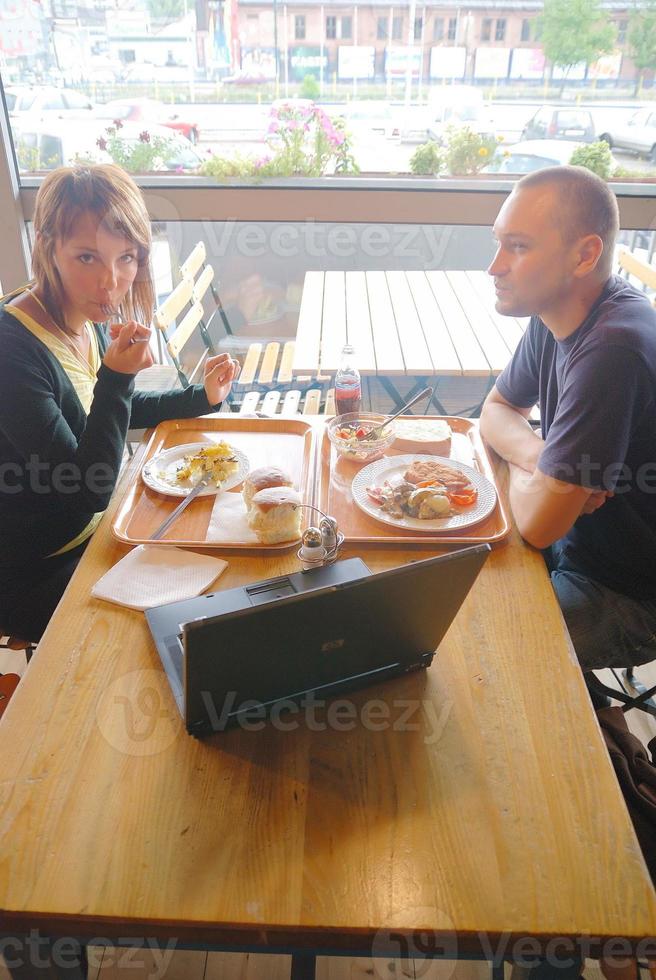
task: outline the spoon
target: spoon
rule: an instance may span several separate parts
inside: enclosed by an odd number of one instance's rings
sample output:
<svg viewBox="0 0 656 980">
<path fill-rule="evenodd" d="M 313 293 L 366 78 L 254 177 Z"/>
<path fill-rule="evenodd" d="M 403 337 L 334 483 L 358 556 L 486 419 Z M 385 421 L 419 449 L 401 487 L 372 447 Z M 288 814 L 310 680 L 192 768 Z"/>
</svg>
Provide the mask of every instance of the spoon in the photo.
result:
<svg viewBox="0 0 656 980">
<path fill-rule="evenodd" d="M 379 438 L 382 431 L 385 427 L 418 401 L 425 396 L 429 396 L 429 404 L 433 394 L 433 388 L 429 386 L 423 389 L 393 414 L 370 430 L 360 435 L 355 434 L 358 441 L 375 439 Z"/>
</svg>

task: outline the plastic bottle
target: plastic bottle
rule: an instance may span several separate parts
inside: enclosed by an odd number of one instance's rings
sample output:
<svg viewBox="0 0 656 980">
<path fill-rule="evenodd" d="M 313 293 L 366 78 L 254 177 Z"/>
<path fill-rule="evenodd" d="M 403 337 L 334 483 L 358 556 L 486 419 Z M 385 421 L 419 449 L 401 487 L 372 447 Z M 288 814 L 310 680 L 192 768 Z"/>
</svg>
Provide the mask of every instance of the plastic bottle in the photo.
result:
<svg viewBox="0 0 656 980">
<path fill-rule="evenodd" d="M 359 372 L 355 364 L 355 349 L 350 345 L 345 345 L 342 350 L 340 366 L 335 377 L 335 395 L 336 413 L 340 415 L 345 413 L 356 412 L 360 411 L 361 397 L 361 381 Z"/>
</svg>

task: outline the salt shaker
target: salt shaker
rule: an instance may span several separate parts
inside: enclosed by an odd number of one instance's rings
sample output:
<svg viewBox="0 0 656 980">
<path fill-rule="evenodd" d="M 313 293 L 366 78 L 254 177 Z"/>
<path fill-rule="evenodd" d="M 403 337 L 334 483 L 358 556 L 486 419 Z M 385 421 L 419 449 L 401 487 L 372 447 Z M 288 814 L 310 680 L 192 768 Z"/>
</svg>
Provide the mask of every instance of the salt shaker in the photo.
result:
<svg viewBox="0 0 656 980">
<path fill-rule="evenodd" d="M 324 546 L 322 538 L 322 533 L 317 527 L 308 527 L 303 533 L 301 547 L 298 553 L 299 558 L 303 564 L 303 568 L 307 570 L 320 564 L 326 558 L 326 549 Z"/>
<path fill-rule="evenodd" d="M 319 525 L 322 543 L 327 557 L 331 556 L 335 551 L 337 547 L 337 522 L 334 517 L 324 516 L 321 520 Z"/>
</svg>

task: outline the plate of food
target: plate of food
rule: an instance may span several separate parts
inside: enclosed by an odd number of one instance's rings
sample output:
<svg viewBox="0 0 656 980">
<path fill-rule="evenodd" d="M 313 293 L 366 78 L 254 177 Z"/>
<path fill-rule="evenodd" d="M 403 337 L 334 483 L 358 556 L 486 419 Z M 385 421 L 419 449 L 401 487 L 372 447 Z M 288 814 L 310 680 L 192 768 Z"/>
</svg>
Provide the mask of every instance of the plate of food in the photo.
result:
<svg viewBox="0 0 656 980">
<path fill-rule="evenodd" d="M 355 477 L 352 484 L 352 496 L 357 506 L 370 516 L 386 524 L 409 530 L 432 533 L 466 528 L 483 520 L 493 511 L 497 500 L 495 487 L 487 478 L 471 467 L 452 459 L 424 454 L 385 457 L 363 468 Z"/>
<path fill-rule="evenodd" d="M 237 486 L 249 472 L 249 461 L 244 453 L 224 441 L 216 443 L 196 443 L 177 446 L 166 449 L 149 460 L 142 469 L 142 477 L 147 486 L 156 491 L 170 496 L 185 497 L 207 473 L 211 473 L 212 479 L 208 486 L 199 492 L 199 496 L 211 495 Z"/>
</svg>

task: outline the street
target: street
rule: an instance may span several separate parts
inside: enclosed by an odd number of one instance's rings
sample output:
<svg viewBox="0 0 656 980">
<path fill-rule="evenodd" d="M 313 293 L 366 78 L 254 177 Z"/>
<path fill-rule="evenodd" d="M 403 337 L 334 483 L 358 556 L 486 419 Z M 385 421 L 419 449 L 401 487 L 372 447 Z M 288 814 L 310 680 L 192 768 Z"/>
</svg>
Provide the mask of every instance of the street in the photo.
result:
<svg viewBox="0 0 656 980">
<path fill-rule="evenodd" d="M 181 114 L 191 115 L 198 120 L 201 138 L 197 148 L 201 155 L 218 154 L 229 157 L 237 154 L 257 156 L 263 147 L 270 119 L 270 104 L 199 104 L 178 106 Z M 410 172 L 410 159 L 419 143 L 402 143 L 397 139 L 389 139 L 360 125 L 352 140 L 354 155 L 361 172 L 392 174 Z M 490 103 L 490 112 L 495 131 L 507 147 L 520 140 L 523 127 L 541 103 L 537 101 L 533 103 Z M 591 110 L 597 132 L 602 132 L 620 118 L 627 118 L 636 107 L 593 105 L 586 106 Z M 614 155 L 619 165 L 640 173 L 652 170 L 653 166 L 644 158 L 614 150 Z M 344 112 L 344 104 L 321 104 L 330 117 L 338 116 Z M 402 118 L 405 110 L 403 105 L 392 105 L 393 118 Z"/>
</svg>

